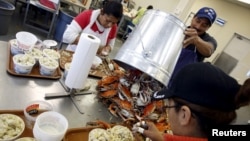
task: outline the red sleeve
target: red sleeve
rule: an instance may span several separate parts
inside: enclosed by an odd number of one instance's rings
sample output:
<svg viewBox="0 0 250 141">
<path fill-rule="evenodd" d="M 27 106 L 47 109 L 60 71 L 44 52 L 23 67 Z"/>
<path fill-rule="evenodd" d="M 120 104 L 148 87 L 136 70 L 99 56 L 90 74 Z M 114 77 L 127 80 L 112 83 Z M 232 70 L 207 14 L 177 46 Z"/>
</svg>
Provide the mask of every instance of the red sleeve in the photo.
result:
<svg viewBox="0 0 250 141">
<path fill-rule="evenodd" d="M 92 10 L 86 10 L 82 12 L 73 19 L 81 26 L 82 30 L 83 29 L 89 24 L 92 12 Z"/>
<path fill-rule="evenodd" d="M 116 38 L 117 30 L 118 26 L 117 28 L 117 24 L 116 24 L 114 25 L 113 25 L 108 36 L 107 44 L 108 44 L 110 40 Z"/>
</svg>

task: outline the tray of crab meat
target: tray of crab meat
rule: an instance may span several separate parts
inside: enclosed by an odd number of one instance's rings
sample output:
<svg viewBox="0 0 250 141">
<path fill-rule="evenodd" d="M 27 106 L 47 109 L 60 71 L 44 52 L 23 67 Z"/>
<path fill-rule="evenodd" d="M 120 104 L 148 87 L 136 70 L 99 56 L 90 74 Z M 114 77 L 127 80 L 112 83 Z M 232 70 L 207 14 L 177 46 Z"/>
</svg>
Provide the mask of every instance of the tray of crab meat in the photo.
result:
<svg viewBox="0 0 250 141">
<path fill-rule="evenodd" d="M 126 126 L 124 123 L 108 123 L 103 121 L 97 120 L 99 121 L 87 122 L 87 126 L 80 128 L 74 128 L 68 129 L 64 137 L 63 141 L 138 141 L 139 138 L 144 139 L 138 134 L 136 134 L 136 138 L 134 133 L 132 133 L 132 131 L 131 127 Z"/>
<path fill-rule="evenodd" d="M 165 105 L 164 100 L 152 100 L 152 96 L 155 92 L 159 91 L 165 87 L 165 86 L 150 76 L 136 69 L 123 71 L 125 70 L 119 68 L 110 75 L 102 77 L 103 78 L 99 80 L 97 85 L 98 97 L 100 101 L 104 103 L 108 109 L 114 116 L 119 117 L 124 121 L 129 121 L 133 124 L 143 120 L 148 120 L 154 122 L 158 129 L 163 132 L 167 132 L 169 130 L 169 126 L 166 120 L 167 116 L 164 106 Z"/>
<path fill-rule="evenodd" d="M 98 56 L 95 56 L 94 60 L 93 60 L 91 68 L 89 74 L 89 76 L 97 77 L 98 78 L 102 78 L 102 77 L 107 75 L 111 75 L 115 67 L 117 67 L 117 66 L 110 58 L 106 57 L 107 58 L 102 58 Z M 73 58 L 73 56 L 74 52 L 66 50 L 61 50 L 60 53 L 61 56 L 59 64 L 61 69 L 64 70 L 70 69 L 69 68 L 70 64 Z"/>
</svg>

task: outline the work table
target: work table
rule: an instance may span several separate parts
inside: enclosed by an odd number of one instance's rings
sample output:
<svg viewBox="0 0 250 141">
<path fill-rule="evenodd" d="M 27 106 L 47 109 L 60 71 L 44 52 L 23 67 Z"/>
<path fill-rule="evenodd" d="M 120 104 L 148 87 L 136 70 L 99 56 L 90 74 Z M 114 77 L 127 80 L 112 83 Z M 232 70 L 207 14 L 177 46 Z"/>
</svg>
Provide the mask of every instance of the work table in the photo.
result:
<svg viewBox="0 0 250 141">
<path fill-rule="evenodd" d="M 78 103 L 83 110 L 83 114 L 79 112 L 69 96 L 67 97 L 62 97 L 49 99 L 45 99 L 45 94 L 50 93 L 65 93 L 65 89 L 59 80 L 44 79 L 38 78 L 13 76 L 6 71 L 7 56 L 8 46 L 8 42 L 0 41 L 0 51 L 1 53 L 0 58 L 2 63 L 0 63 L 0 75 L 1 73 L 0 82 L 0 110 L 23 110 L 24 106 L 28 103 L 34 100 L 44 100 L 52 104 L 54 111 L 58 112 L 64 115 L 68 119 L 69 123 L 69 128 L 76 128 L 85 126 L 87 122 L 92 121 L 98 119 L 109 122 L 116 122 L 120 120 L 110 114 L 108 110 L 103 103 L 99 102 L 97 98 L 95 92 L 94 94 L 74 96 L 76 102 Z M 96 85 L 95 82 L 99 79 L 93 78 L 87 78 L 92 83 L 90 89 L 95 89 Z"/>
</svg>

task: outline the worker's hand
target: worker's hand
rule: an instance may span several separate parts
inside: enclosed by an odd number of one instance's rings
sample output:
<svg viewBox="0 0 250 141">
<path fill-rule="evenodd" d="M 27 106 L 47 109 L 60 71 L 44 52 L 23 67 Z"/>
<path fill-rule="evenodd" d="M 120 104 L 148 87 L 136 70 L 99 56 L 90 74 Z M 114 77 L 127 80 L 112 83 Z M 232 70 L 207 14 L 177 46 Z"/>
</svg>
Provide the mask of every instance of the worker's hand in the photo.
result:
<svg viewBox="0 0 250 141">
<path fill-rule="evenodd" d="M 185 36 L 185 38 L 183 42 L 183 46 L 184 48 L 191 44 L 194 44 L 194 46 L 196 42 L 200 37 L 198 35 L 197 30 L 193 28 L 186 28 L 184 32 Z"/>
<path fill-rule="evenodd" d="M 73 44 L 77 45 L 79 41 L 80 37 L 80 36 L 81 35 L 77 36 L 75 40 L 72 44 Z"/>
<path fill-rule="evenodd" d="M 105 46 L 103 47 L 99 47 L 98 51 L 97 52 L 98 55 L 103 56 L 108 56 L 111 51 L 111 47 L 109 46 Z"/>
<path fill-rule="evenodd" d="M 152 140 L 157 141 L 163 141 L 163 135 L 157 128 L 154 123 L 149 121 L 145 122 L 146 121 L 142 121 L 137 123 L 133 126 L 133 129 L 132 127 L 133 132 L 138 132 L 142 134 L 146 137 Z"/>
</svg>

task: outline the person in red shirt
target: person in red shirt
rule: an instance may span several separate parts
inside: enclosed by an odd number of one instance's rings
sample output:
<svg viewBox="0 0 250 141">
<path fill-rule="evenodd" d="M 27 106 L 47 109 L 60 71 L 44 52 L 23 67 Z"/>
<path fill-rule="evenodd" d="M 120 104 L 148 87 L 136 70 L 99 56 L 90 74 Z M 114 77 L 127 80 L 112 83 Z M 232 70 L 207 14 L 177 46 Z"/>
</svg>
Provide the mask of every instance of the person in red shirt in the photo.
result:
<svg viewBox="0 0 250 141">
<path fill-rule="evenodd" d="M 207 141 L 212 135 L 212 129 L 215 129 L 219 127 L 229 127 L 228 130 L 232 127 L 231 123 L 236 119 L 237 115 L 236 110 L 244 106 L 249 105 L 250 101 L 250 78 L 245 80 L 244 84 L 238 84 L 237 80 L 236 80 L 217 67 L 209 63 L 198 62 L 186 65 L 174 76 L 172 84 L 170 88 L 162 90 L 156 93 L 161 93 L 165 96 L 163 98 L 165 102 L 164 110 L 168 113 L 167 122 L 170 124 L 171 134 L 159 132 L 153 122 L 141 122 L 134 124 L 133 130 L 140 133 L 154 141 Z M 146 123 L 149 128 L 144 128 Z"/>
<path fill-rule="evenodd" d="M 82 33 L 86 33 L 91 34 L 97 37 L 101 40 L 100 46 L 97 52 L 97 54 L 103 55 L 105 56 L 109 54 L 109 53 L 112 49 L 114 45 L 117 32 L 118 28 L 117 24 L 122 17 L 123 15 L 123 8 L 121 3 L 114 1 L 108 1 L 103 7 L 103 8 L 95 10 L 86 10 L 81 13 L 72 20 L 72 21 L 67 27 L 63 35 L 63 42 L 65 43 L 69 43 L 68 47 L 65 49 L 68 50 L 75 51 L 77 45 L 80 37 L 81 32 Z"/>
</svg>

